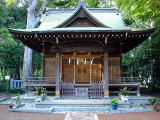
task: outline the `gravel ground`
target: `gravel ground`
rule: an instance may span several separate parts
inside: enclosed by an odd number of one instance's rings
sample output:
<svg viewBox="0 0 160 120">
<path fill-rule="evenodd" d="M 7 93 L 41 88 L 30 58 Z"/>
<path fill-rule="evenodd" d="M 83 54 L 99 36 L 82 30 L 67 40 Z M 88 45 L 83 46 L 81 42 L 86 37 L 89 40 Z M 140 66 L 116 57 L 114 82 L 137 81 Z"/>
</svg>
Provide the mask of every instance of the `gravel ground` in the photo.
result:
<svg viewBox="0 0 160 120">
<path fill-rule="evenodd" d="M 0 105 L 0 120 L 64 120 L 64 119 L 66 115 L 67 114 L 58 113 L 52 114 L 48 114 L 32 113 L 15 112 L 8 112 L 8 106 L 6 105 Z M 160 120 L 160 112 L 147 112 L 149 113 L 145 112 L 147 113 L 135 113 L 119 114 L 97 114 L 99 119 L 100 120 Z M 77 120 L 76 118 L 75 120 Z"/>
<path fill-rule="evenodd" d="M 16 94 L 11 93 L 13 94 L 9 93 L 8 96 L 6 92 L 0 92 L 0 99 L 2 99 L 12 97 L 18 95 Z"/>
</svg>

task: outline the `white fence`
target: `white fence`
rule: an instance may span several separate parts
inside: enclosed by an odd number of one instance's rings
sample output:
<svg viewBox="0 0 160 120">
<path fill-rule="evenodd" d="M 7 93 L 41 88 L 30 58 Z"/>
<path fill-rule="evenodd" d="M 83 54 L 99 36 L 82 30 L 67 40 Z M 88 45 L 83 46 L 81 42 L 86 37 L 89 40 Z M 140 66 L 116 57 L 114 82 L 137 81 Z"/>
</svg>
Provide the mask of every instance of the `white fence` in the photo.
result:
<svg viewBox="0 0 160 120">
<path fill-rule="evenodd" d="M 10 88 L 13 89 L 21 89 L 23 84 L 23 80 L 15 80 L 11 79 L 10 82 Z"/>
</svg>

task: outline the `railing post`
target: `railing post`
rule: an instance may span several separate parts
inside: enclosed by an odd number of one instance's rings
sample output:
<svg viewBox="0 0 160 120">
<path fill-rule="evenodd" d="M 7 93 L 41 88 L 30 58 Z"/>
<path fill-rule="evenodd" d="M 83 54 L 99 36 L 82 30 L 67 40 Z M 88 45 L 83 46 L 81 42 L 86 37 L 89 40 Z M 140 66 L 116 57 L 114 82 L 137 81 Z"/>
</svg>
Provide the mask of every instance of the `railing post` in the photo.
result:
<svg viewBox="0 0 160 120">
<path fill-rule="evenodd" d="M 13 88 L 16 88 L 16 81 L 14 81 L 13 84 Z"/>
<path fill-rule="evenodd" d="M 10 89 L 13 89 L 13 79 L 11 79 L 10 82 Z"/>
<path fill-rule="evenodd" d="M 141 96 L 140 91 L 140 79 L 141 78 L 137 77 L 138 86 L 137 87 L 137 96 Z"/>
<path fill-rule="evenodd" d="M 21 79 L 19 83 L 19 88 L 21 88 L 21 81 L 22 83 Z"/>
<path fill-rule="evenodd" d="M 20 88 L 20 81 L 21 80 L 17 81 L 17 88 Z"/>
<path fill-rule="evenodd" d="M 141 96 L 140 93 L 140 86 L 138 84 L 137 89 L 137 96 Z"/>
</svg>

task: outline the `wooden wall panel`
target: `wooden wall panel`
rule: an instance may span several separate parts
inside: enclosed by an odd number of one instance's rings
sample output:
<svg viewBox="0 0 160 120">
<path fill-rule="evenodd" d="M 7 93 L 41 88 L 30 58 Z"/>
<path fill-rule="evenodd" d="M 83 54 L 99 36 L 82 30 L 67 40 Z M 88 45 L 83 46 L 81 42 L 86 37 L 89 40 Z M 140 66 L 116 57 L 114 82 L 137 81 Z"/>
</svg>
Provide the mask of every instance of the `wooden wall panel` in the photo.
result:
<svg viewBox="0 0 160 120">
<path fill-rule="evenodd" d="M 66 82 L 73 82 L 75 81 L 77 83 L 90 83 L 90 81 L 95 82 L 103 81 L 102 80 L 102 58 L 103 57 L 99 56 L 94 59 L 92 64 L 91 65 L 91 60 L 95 57 L 87 56 L 77 55 L 73 57 L 71 56 L 66 56 L 68 55 L 64 56 L 63 60 L 62 61 L 62 80 Z"/>
<path fill-rule="evenodd" d="M 94 64 L 94 62 L 92 65 L 88 64 L 78 64 L 80 65 L 75 64 L 75 79 L 76 83 L 89 83 L 91 79 L 91 81 L 97 81 L 97 82 L 102 80 L 103 72 L 103 64 L 97 64 L 99 63 Z M 116 57 L 115 56 L 113 57 L 110 56 L 108 60 L 109 60 L 109 83 L 117 83 L 121 82 L 121 58 L 120 56 Z M 73 82 L 74 80 L 74 59 L 71 59 L 71 64 L 65 63 L 65 62 L 64 58 L 61 62 L 62 62 L 61 72 L 62 74 L 62 80 L 66 82 Z M 53 82 L 55 82 L 55 63 L 56 59 L 55 56 L 45 56 L 44 59 L 44 73 L 45 77 L 52 77 L 54 78 Z M 68 61 L 68 58 L 65 60 Z M 90 77 L 90 73 L 91 71 L 91 75 Z M 91 66 L 91 70 L 90 68 Z"/>
<path fill-rule="evenodd" d="M 74 69 L 74 60 L 70 59 L 70 64 L 69 61 L 67 58 L 62 58 L 62 80 L 65 82 L 73 82 L 74 80 L 74 71 L 73 73 Z"/>
<path fill-rule="evenodd" d="M 102 81 L 102 71 L 101 64 L 93 64 L 92 67 L 92 81 L 94 82 L 98 82 Z"/>
<path fill-rule="evenodd" d="M 54 80 L 49 82 L 55 82 L 55 76 L 56 78 L 55 71 L 56 67 L 55 63 L 56 61 L 56 57 L 54 56 L 45 56 L 44 59 L 44 64 L 45 62 L 44 69 L 44 76 L 46 77 L 50 77 L 54 78 L 49 80 Z"/>
<path fill-rule="evenodd" d="M 63 80 L 66 82 L 73 82 L 74 80 L 74 75 L 73 70 L 74 72 L 74 66 L 72 65 L 64 64 L 62 68 L 63 70 Z"/>
<path fill-rule="evenodd" d="M 109 83 L 120 83 L 121 81 L 121 57 L 120 56 L 118 57 L 109 57 L 109 80 L 110 78 Z"/>
</svg>

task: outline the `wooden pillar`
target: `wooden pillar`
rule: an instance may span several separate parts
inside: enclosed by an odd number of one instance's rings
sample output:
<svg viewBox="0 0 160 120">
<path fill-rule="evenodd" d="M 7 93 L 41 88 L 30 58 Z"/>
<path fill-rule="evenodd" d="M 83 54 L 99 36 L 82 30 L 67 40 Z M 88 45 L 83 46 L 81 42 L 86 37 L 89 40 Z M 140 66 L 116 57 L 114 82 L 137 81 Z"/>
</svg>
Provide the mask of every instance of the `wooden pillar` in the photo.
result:
<svg viewBox="0 0 160 120">
<path fill-rule="evenodd" d="M 74 55 L 74 72 L 73 70 L 74 74 L 74 84 L 76 84 L 76 65 L 75 67 L 76 63 L 76 57 Z"/>
<path fill-rule="evenodd" d="M 104 53 L 104 78 L 103 76 L 104 80 L 104 97 L 109 97 L 109 76 L 108 63 L 108 53 Z"/>
<path fill-rule="evenodd" d="M 140 86 L 138 84 L 137 89 L 137 96 L 141 96 L 140 91 Z"/>
<path fill-rule="evenodd" d="M 90 62 L 90 84 L 92 81 L 92 64 Z M 91 60 L 92 62 L 92 59 Z"/>
<path fill-rule="evenodd" d="M 42 55 L 42 76 L 45 77 L 45 51 L 44 44 L 43 42 Z"/>
<path fill-rule="evenodd" d="M 59 96 L 60 96 L 60 54 L 58 53 L 56 53 L 56 72 L 55 70 L 56 74 L 56 94 L 54 95 Z"/>
</svg>

